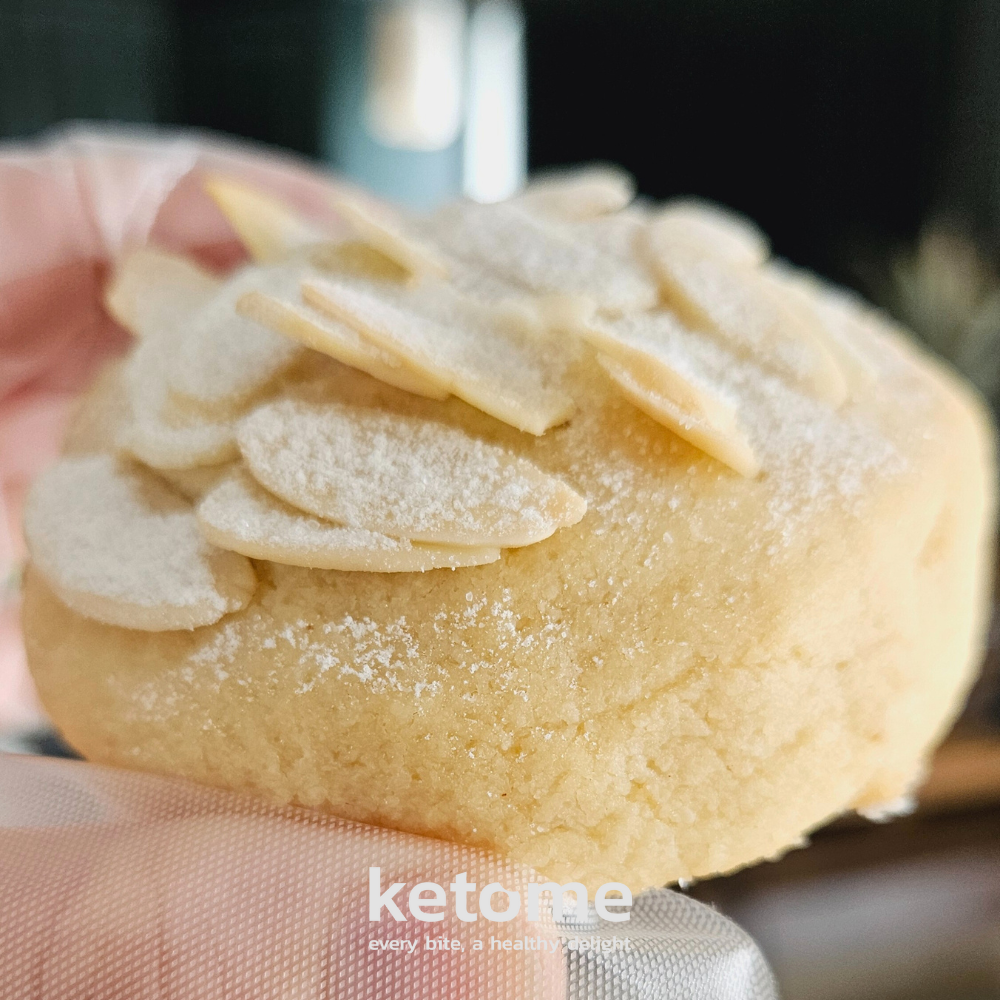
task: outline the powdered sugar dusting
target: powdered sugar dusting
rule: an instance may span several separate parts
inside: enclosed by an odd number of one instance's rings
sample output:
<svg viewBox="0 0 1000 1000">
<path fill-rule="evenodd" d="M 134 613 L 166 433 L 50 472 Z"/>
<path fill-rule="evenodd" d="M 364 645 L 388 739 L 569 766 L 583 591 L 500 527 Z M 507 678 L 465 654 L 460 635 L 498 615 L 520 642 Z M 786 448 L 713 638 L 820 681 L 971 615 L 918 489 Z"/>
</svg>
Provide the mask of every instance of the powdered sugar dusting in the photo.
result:
<svg viewBox="0 0 1000 1000">
<path fill-rule="evenodd" d="M 414 540 L 460 545 L 511 546 L 531 544 L 580 519 L 585 509 L 583 501 L 563 483 L 497 447 L 436 422 L 336 404 L 317 406 L 286 400 L 259 408 L 244 421 L 239 434 L 240 448 L 254 477 L 270 490 L 298 508 L 348 526 Z"/>
<path fill-rule="evenodd" d="M 219 553 L 203 539 L 190 508 L 144 470 L 120 466 L 112 456 L 96 455 L 62 460 L 38 479 L 25 513 L 25 528 L 33 562 L 69 605 L 108 622 L 129 627 L 170 629 L 208 624 L 246 604 L 254 588 L 253 573 L 245 560 L 233 553 Z"/>
<path fill-rule="evenodd" d="M 732 356 L 705 337 L 687 329 L 669 312 L 661 311 L 625 317 L 613 322 L 591 321 L 585 334 L 593 344 L 610 355 L 598 360 L 631 401 L 686 440 L 743 474 L 751 477 L 757 473 L 759 465 L 739 421 L 737 400 L 718 376 L 733 362 Z"/>
<path fill-rule="evenodd" d="M 424 224 L 430 237 L 455 256 L 476 261 L 518 285 L 540 294 L 581 293 L 591 296 L 600 306 L 616 312 L 649 308 L 655 304 L 657 296 L 654 282 L 637 260 L 621 257 L 581 238 L 581 233 L 571 224 L 537 217 L 515 202 L 486 206 L 463 202 L 442 208 Z"/>
<path fill-rule="evenodd" d="M 555 539 L 533 555 L 510 552 L 501 565 L 524 557 L 544 581 L 535 611 L 470 590 L 464 606 L 446 603 L 430 624 L 346 601 L 336 620 L 288 625 L 272 635 L 253 612 L 242 621 L 239 641 L 296 653 L 304 690 L 330 676 L 376 691 L 406 691 L 425 704 L 446 680 L 420 648 L 428 627 L 454 638 L 452 675 L 523 693 L 515 654 L 558 647 L 568 628 L 558 609 L 564 592 L 578 593 L 585 609 L 616 608 L 651 575 L 667 578 L 672 554 L 704 545 L 708 565 L 727 512 L 754 511 L 752 529 L 737 555 L 790 552 L 834 510 L 862 518 L 888 479 L 906 474 L 922 446 L 875 394 L 906 395 L 916 435 L 934 388 L 877 330 L 878 320 L 766 261 L 766 241 L 745 225 L 698 206 L 680 206 L 681 236 L 664 231 L 666 215 L 641 207 L 601 215 L 628 195 L 611 177 L 554 189 L 563 211 L 543 210 L 529 196 L 501 206 L 452 205 L 422 223 L 362 213 L 358 232 L 411 269 L 349 267 L 321 275 L 306 258 L 240 272 L 180 331 L 182 351 L 167 337 L 141 347 L 131 363 L 137 427 L 150 427 L 144 461 L 165 466 L 223 460 L 233 453 L 232 413 L 242 412 L 304 342 L 428 400 L 385 387 L 353 393 L 360 374 L 309 379 L 298 369 L 238 425 L 238 443 L 248 470 L 216 487 L 200 507 L 202 532 L 214 543 L 272 563 L 303 567 L 302 587 L 308 570 L 402 571 L 498 561 L 500 548 L 532 545 L 590 515 L 563 545 Z M 675 608 L 700 597 L 706 579 L 692 579 L 689 591 L 663 592 Z M 230 644 L 200 652 L 226 674 Z M 196 418 L 175 404 L 178 395 L 210 406 Z M 561 577 L 553 569 L 564 551 L 572 554 L 575 569 Z M 647 266 L 649 249 L 655 252 L 665 303 Z M 867 382 L 844 376 L 851 362 L 863 369 Z M 626 398 L 674 434 L 643 420 Z M 481 571 L 493 594 L 499 569 Z M 649 238 L 657 224 L 668 248 Z M 711 456 L 746 475 L 740 480 Z M 473 414 L 447 391 L 483 412 Z M 601 564 L 611 550 L 621 564 Z"/>
<path fill-rule="evenodd" d="M 355 278 L 333 277 L 323 280 L 307 280 L 301 289 L 306 302 L 353 326 L 376 343 L 404 359 L 418 371 L 472 405 L 517 428 L 538 434 L 564 421 L 575 407 L 563 383 L 568 359 L 565 351 L 536 331 L 526 332 L 500 310 L 473 300 L 443 282 L 425 281 L 415 287 L 377 283 Z"/>
<path fill-rule="evenodd" d="M 251 557 L 304 567 L 374 572 L 418 572 L 438 568 L 454 568 L 496 561 L 500 554 L 497 548 L 464 548 L 424 545 L 355 527 L 345 527 L 311 516 L 284 503 L 264 490 L 241 470 L 215 487 L 199 504 L 197 515 L 203 533 L 213 543 Z"/>
<path fill-rule="evenodd" d="M 212 300 L 187 320 L 167 361 L 167 380 L 171 389 L 180 395 L 206 406 L 240 405 L 293 363 L 303 349 L 296 342 L 236 312 L 236 301 L 250 288 L 273 287 L 280 291 L 296 291 L 299 278 L 294 268 L 267 268 L 250 268 L 230 279 Z"/>
<path fill-rule="evenodd" d="M 119 433 L 117 447 L 155 468 L 174 469 L 216 464 L 235 457 L 235 442 L 232 424 L 227 420 L 189 420 L 172 411 L 169 388 L 165 376 L 165 370 L 175 346 L 174 338 L 160 335 L 151 335 L 138 344 L 127 364 L 125 372 L 126 392 L 130 413 Z"/>
<path fill-rule="evenodd" d="M 811 333 L 801 317 L 792 314 L 757 273 L 716 258 L 681 252 L 660 258 L 660 267 L 668 292 L 668 301 L 684 312 L 691 321 L 720 337 L 735 353 L 788 380 L 802 389 L 836 405 L 843 400 L 846 387 L 843 377 L 829 353 Z"/>
</svg>

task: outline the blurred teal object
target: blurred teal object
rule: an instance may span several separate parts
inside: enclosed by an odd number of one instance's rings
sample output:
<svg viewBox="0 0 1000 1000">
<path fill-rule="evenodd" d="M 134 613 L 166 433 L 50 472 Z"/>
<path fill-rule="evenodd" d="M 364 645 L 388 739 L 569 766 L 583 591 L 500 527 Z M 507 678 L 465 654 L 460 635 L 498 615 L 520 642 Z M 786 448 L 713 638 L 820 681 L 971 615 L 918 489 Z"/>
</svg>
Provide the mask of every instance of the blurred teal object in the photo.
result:
<svg viewBox="0 0 1000 1000">
<path fill-rule="evenodd" d="M 459 194 L 462 188 L 462 143 L 460 133 L 443 149 L 419 149 L 391 146 L 373 136 L 368 110 L 373 38 L 376 28 L 376 19 L 390 5 L 366 0 L 344 0 L 335 12 L 332 43 L 329 47 L 331 63 L 326 93 L 326 109 L 320 133 L 320 153 L 336 170 L 381 195 L 413 208 L 429 208 Z"/>
<path fill-rule="evenodd" d="M 68 120 L 180 124 L 218 129 L 316 156 L 363 186 L 407 206 L 426 209 L 464 192 L 483 201 L 510 195 L 523 182 L 527 161 L 523 14 L 517 0 L 69 0 L 0 0 L 0 137 L 26 137 Z"/>
</svg>

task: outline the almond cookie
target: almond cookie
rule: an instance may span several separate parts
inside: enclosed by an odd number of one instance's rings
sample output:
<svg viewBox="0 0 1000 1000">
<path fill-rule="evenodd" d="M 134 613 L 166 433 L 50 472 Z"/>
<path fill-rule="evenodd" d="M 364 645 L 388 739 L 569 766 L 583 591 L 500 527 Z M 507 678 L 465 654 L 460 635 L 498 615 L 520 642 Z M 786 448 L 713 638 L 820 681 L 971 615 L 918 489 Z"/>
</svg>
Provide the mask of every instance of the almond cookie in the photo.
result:
<svg viewBox="0 0 1000 1000">
<path fill-rule="evenodd" d="M 222 377 L 238 302 L 271 302 L 251 270 L 220 281 L 206 310 L 198 275 L 175 266 L 164 276 L 148 254 L 121 281 L 120 312 L 156 328 L 137 349 L 169 336 L 157 287 L 170 280 L 195 288 L 183 336 L 208 400 L 224 399 L 224 415 L 185 407 L 175 367 L 133 365 L 128 391 L 142 434 L 116 404 L 112 370 L 82 414 L 75 452 L 43 479 L 29 501 L 24 627 L 31 667 L 45 706 L 70 743 L 91 760 L 171 774 L 328 810 L 344 817 L 500 850 L 558 880 L 642 888 L 731 870 L 796 846 L 811 829 L 847 809 L 870 810 L 915 790 L 929 753 L 959 711 L 982 651 L 993 532 L 995 471 L 991 422 L 974 392 L 871 309 L 769 258 L 766 240 L 748 223 L 697 203 L 630 208 L 631 184 L 612 171 L 582 175 L 554 175 L 502 206 L 455 205 L 425 220 L 357 201 L 344 208 L 352 242 L 388 264 L 360 276 L 332 238 L 274 308 L 253 307 L 252 320 L 289 341 L 290 367 L 238 394 Z M 254 251 L 274 267 L 328 238 L 278 205 L 243 193 L 220 200 Z M 350 332 L 353 354 L 290 328 L 299 313 Z M 119 476 L 155 479 L 146 494 L 129 493 Z M 176 612 L 186 594 L 197 614 Z"/>
</svg>

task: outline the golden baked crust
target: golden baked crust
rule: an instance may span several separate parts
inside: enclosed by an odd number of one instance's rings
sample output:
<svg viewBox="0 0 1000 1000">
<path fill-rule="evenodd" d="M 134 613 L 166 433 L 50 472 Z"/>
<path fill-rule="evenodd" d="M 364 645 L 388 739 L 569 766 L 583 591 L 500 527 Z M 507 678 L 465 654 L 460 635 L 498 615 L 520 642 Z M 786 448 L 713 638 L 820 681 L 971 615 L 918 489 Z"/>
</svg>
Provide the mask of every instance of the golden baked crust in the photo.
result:
<svg viewBox="0 0 1000 1000">
<path fill-rule="evenodd" d="M 343 369 L 342 396 L 450 422 L 526 457 L 579 491 L 589 503 L 584 520 L 531 547 L 504 551 L 499 563 L 471 568 L 391 575 L 309 570 L 256 562 L 259 587 L 247 609 L 192 632 L 144 633 L 91 622 L 59 604 L 36 573 L 27 574 L 23 617 L 30 664 L 45 706 L 70 743 L 91 760 L 172 774 L 327 809 L 338 815 L 503 850 L 558 880 L 623 881 L 635 888 L 726 871 L 789 848 L 811 828 L 846 808 L 875 806 L 911 790 L 928 752 L 958 711 L 979 655 L 985 614 L 994 491 L 993 434 L 978 400 L 939 366 L 886 330 L 850 345 L 873 372 L 838 411 L 763 379 L 762 475 L 747 480 L 695 449 L 624 400 L 592 358 L 579 362 L 574 377 L 586 402 L 569 422 L 536 439 L 453 399 L 443 403 L 414 397 Z"/>
</svg>

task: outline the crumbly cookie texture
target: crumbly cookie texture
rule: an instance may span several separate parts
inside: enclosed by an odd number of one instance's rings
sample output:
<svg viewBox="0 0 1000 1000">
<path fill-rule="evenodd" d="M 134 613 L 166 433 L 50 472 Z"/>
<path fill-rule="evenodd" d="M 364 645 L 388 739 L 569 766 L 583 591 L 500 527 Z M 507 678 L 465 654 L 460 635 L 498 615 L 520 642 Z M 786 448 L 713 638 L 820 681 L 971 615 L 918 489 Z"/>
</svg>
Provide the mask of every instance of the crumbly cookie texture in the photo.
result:
<svg viewBox="0 0 1000 1000">
<path fill-rule="evenodd" d="M 203 627 L 155 632 L 111 625 L 66 606 L 43 559 L 26 574 L 24 620 L 30 663 L 45 705 L 70 742 L 90 759 L 194 778 L 383 825 L 498 849 L 561 881 L 624 882 L 636 889 L 730 870 L 795 846 L 810 829 L 847 808 L 871 810 L 912 790 L 929 751 L 959 709 L 980 653 L 987 600 L 995 479 L 991 423 L 973 393 L 864 306 L 767 258 L 766 242 L 746 223 L 690 203 L 661 209 L 621 208 L 628 191 L 618 175 L 557 179 L 499 209 L 460 207 L 418 222 L 364 205 L 349 212 L 358 238 L 409 275 L 379 292 L 378 275 L 323 271 L 329 247 L 301 262 L 307 229 L 271 206 L 240 226 L 270 260 L 300 268 L 302 287 L 324 290 L 346 325 L 401 370 L 457 393 L 444 401 L 408 392 L 309 350 L 224 416 L 191 408 L 171 384 L 157 383 L 148 412 L 176 438 L 227 428 L 225 455 L 176 445 L 163 472 L 214 545 L 274 555 L 253 560 L 257 588 L 241 608 Z M 112 457 L 143 404 L 128 368 L 109 370 L 82 408 L 72 459 L 98 454 L 107 476 L 131 467 Z M 504 547 L 493 562 L 423 571 L 364 572 L 365 559 L 411 559 L 417 535 Z M 487 362 L 498 333 L 524 349 L 506 375 L 541 372 L 574 406 L 529 425 L 522 381 L 503 397 L 503 373 Z M 553 528 L 527 534 L 493 529 L 525 519 L 519 496 L 534 497 Z M 352 531 L 368 546 L 346 570 L 285 564 L 343 557 Z M 469 455 L 480 453 L 519 484 L 506 501 Z M 724 303 L 675 275 L 710 273 L 715 283 L 738 274 Z M 458 317 L 464 354 L 439 341 L 445 313 Z M 453 442 L 468 489 L 445 470 L 438 442 Z M 290 448 L 254 452 L 276 423 Z M 334 458 L 369 487 L 367 492 L 325 468 Z M 438 316 L 427 289 L 452 282 Z M 173 336 L 157 311 L 153 340 Z M 706 319 L 670 304 L 697 301 Z M 253 197 L 228 199 L 245 213 Z"/>
</svg>

